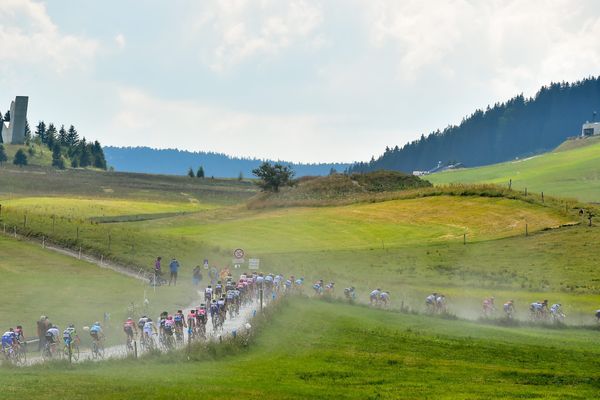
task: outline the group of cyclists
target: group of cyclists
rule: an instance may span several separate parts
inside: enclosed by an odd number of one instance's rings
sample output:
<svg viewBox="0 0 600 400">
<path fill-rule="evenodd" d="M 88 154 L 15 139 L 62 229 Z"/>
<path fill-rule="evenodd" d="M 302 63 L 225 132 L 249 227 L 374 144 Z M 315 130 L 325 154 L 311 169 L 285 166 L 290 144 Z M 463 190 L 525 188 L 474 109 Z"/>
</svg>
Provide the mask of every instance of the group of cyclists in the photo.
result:
<svg viewBox="0 0 600 400">
<path fill-rule="evenodd" d="M 533 321 L 547 321 L 551 319 L 554 322 L 564 322 L 565 316 L 561 303 L 555 303 L 550 306 L 548 300 L 546 300 L 534 302 L 529 305 L 529 319 Z M 485 298 L 482 305 L 483 317 L 491 317 L 496 313 L 495 301 L 495 297 Z M 511 299 L 504 303 L 502 309 L 505 317 L 510 320 L 513 319 L 516 312 L 514 300 Z M 598 321 L 600 321 L 600 310 L 595 315 Z"/>
</svg>

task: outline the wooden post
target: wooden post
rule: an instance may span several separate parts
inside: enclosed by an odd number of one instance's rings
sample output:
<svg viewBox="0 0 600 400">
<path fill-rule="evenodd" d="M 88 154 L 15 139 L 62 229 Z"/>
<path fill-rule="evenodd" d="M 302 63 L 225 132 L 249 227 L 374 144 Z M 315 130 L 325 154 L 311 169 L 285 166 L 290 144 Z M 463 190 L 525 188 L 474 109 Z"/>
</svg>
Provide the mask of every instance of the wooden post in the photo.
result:
<svg viewBox="0 0 600 400">
<path fill-rule="evenodd" d="M 43 236 L 42 239 L 42 248 L 45 248 L 45 236 Z"/>
<path fill-rule="evenodd" d="M 78 243 L 79 239 L 79 228 L 77 225 L 76 232 L 76 240 Z"/>
<path fill-rule="evenodd" d="M 509 190 L 513 189 L 512 188 L 512 179 L 509 179 Z"/>
<path fill-rule="evenodd" d="M 545 193 L 541 192 L 541 197 L 543 203 L 544 201 L 544 194 Z"/>
<path fill-rule="evenodd" d="M 259 290 L 260 305 L 260 309 L 262 313 L 263 307 L 263 291 L 262 286 Z"/>
<path fill-rule="evenodd" d="M 14 239 L 15 238 L 17 237 L 17 233 L 16 226 L 13 227 L 14 233 L 13 231 L 14 235 Z"/>
<path fill-rule="evenodd" d="M 134 356 L 137 360 L 138 356 L 137 343 L 138 342 L 134 340 Z"/>
<path fill-rule="evenodd" d="M 526 222 L 525 231 L 527 237 L 528 235 L 528 225 Z"/>
<path fill-rule="evenodd" d="M 467 233 L 463 234 L 463 244 L 466 245 L 466 234 Z"/>
</svg>

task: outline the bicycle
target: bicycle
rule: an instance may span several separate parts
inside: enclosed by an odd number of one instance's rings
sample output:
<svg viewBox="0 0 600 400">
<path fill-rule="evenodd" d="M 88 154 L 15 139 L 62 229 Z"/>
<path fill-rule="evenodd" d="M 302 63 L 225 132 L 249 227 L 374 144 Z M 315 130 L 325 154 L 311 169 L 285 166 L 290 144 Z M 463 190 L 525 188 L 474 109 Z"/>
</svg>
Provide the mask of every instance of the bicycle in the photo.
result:
<svg viewBox="0 0 600 400">
<path fill-rule="evenodd" d="M 134 352 L 134 346 L 133 341 L 134 343 L 134 339 L 133 335 L 131 335 L 127 334 L 126 347 L 127 352 L 130 353 Z"/>
<path fill-rule="evenodd" d="M 78 341 L 74 340 L 73 340 L 69 343 L 65 343 L 63 347 L 63 354 L 66 359 L 69 359 L 69 355 L 73 361 L 78 361 L 80 357 L 80 351 Z"/>
<path fill-rule="evenodd" d="M 93 359 L 103 359 L 104 357 L 104 345 L 100 339 L 96 340 L 97 339 L 93 339 L 92 344 L 92 355 Z"/>
<path fill-rule="evenodd" d="M 47 342 L 42 350 L 42 359 L 45 360 L 49 360 L 53 359 L 55 355 L 61 356 L 61 352 L 57 352 L 56 347 L 56 343 L 53 343 Z"/>
</svg>

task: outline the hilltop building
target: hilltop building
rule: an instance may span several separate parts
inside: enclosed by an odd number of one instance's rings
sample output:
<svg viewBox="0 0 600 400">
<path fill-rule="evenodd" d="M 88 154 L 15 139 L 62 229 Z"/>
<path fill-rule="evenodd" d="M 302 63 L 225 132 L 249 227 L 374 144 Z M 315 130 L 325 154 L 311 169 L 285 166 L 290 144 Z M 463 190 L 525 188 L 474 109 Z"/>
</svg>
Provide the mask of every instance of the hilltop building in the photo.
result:
<svg viewBox="0 0 600 400">
<path fill-rule="evenodd" d="M 27 117 L 28 100 L 28 96 L 17 96 L 14 101 L 11 102 L 10 113 L 10 121 L 4 121 L 0 122 L 0 136 L 2 140 L 1 143 L 12 144 L 25 144 L 25 129 Z"/>
<path fill-rule="evenodd" d="M 600 135 L 600 122 L 586 122 L 582 127 L 582 131 L 581 136 L 584 137 L 598 135 Z"/>
</svg>

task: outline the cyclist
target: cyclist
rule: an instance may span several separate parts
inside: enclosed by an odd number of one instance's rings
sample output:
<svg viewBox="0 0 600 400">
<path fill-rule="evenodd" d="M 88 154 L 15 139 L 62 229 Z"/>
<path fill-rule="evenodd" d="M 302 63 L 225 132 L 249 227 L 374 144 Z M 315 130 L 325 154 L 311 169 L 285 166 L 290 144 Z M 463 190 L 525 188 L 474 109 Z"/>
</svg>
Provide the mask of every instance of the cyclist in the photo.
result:
<svg viewBox="0 0 600 400">
<path fill-rule="evenodd" d="M 369 296 L 370 298 L 370 303 L 372 306 L 374 302 L 377 305 L 379 302 L 381 291 L 381 290 L 379 287 L 371 292 Z"/>
<path fill-rule="evenodd" d="M 163 331 L 164 334 L 166 339 L 165 342 L 168 346 L 171 346 L 172 344 L 173 335 L 175 330 L 175 322 L 172 315 L 168 315 L 168 316 L 164 322 Z"/>
<path fill-rule="evenodd" d="M 436 298 L 436 310 L 441 313 L 446 311 L 446 297 L 442 294 L 438 294 Z"/>
<path fill-rule="evenodd" d="M 491 297 L 484 300 L 482 306 L 483 311 L 483 315 L 487 317 L 488 316 L 492 315 L 496 309 L 495 306 L 494 301 L 494 297 Z"/>
<path fill-rule="evenodd" d="M 550 312 L 554 321 L 557 322 L 561 322 L 565 319 L 565 315 L 562 311 L 562 305 L 559 303 L 555 303 L 557 304 L 553 304 L 550 308 Z"/>
<path fill-rule="evenodd" d="M 147 318 L 147 319 L 143 327 L 143 333 L 144 343 L 150 344 L 148 345 L 153 348 L 153 335 L 156 334 L 156 328 L 151 318 Z"/>
<path fill-rule="evenodd" d="M 57 343 L 60 333 L 57 325 L 49 324 L 49 327 L 45 335 L 47 343 L 48 343 L 52 345 Z"/>
<path fill-rule="evenodd" d="M 218 298 L 220 297 L 222 293 L 222 289 L 223 289 L 221 281 L 219 280 L 215 286 L 214 291 L 214 295 Z"/>
<path fill-rule="evenodd" d="M 323 280 L 318 280 L 313 286 L 313 290 L 315 291 L 315 295 L 319 296 L 320 295 L 323 293 Z"/>
<path fill-rule="evenodd" d="M 205 289 L 205 300 L 206 302 L 210 302 L 212 299 L 213 290 L 211 285 L 207 285 L 209 286 Z"/>
<path fill-rule="evenodd" d="M 16 336 L 19 343 L 24 343 L 25 341 L 25 337 L 22 326 L 21 325 L 17 325 L 16 329 L 14 329 L 14 332 Z"/>
<path fill-rule="evenodd" d="M 138 327 L 140 331 L 141 332 L 142 332 L 145 324 L 148 320 L 148 317 L 145 315 L 143 315 L 138 321 Z"/>
<path fill-rule="evenodd" d="M 206 331 L 207 317 L 207 312 L 205 304 L 201 304 L 201 306 L 197 309 L 196 310 L 196 326 L 199 333 L 203 336 L 205 336 Z"/>
<path fill-rule="evenodd" d="M 386 308 L 390 300 L 389 292 L 385 291 L 382 291 L 380 295 L 380 301 L 383 305 Z"/>
<path fill-rule="evenodd" d="M 195 333 L 196 329 L 196 311 L 195 309 L 191 309 L 187 315 L 187 320 L 188 336 L 193 337 Z"/>
<path fill-rule="evenodd" d="M 66 346 L 70 346 L 73 342 L 79 339 L 75 328 L 73 324 L 70 324 L 63 332 L 63 341 Z"/>
<path fill-rule="evenodd" d="M 212 300 L 212 302 L 210 305 L 210 314 L 213 325 L 213 326 L 216 325 L 216 320 L 218 315 L 219 309 L 219 307 L 216 300 Z"/>
<path fill-rule="evenodd" d="M 92 326 L 90 329 L 90 335 L 94 341 L 98 343 L 104 336 L 103 331 L 101 325 L 97 320 Z"/>
<path fill-rule="evenodd" d="M 3 350 L 5 354 L 7 354 L 15 348 L 17 344 L 17 337 L 15 333 L 13 328 L 9 328 L 9 330 L 5 332 L 2 336 L 2 350 Z"/>
<path fill-rule="evenodd" d="M 134 340 L 134 334 L 137 334 L 137 329 L 136 325 L 131 317 L 129 317 L 124 323 L 123 328 L 124 332 L 126 335 L 128 344 L 132 341 Z"/>
<path fill-rule="evenodd" d="M 179 339 L 180 338 L 183 339 L 183 334 L 184 330 L 187 326 L 184 315 L 182 310 L 178 310 L 176 314 L 174 315 L 173 319 L 175 323 L 175 329 Z"/>
<path fill-rule="evenodd" d="M 344 294 L 347 300 L 355 300 L 356 298 L 355 288 L 354 287 L 344 288 Z"/>
<path fill-rule="evenodd" d="M 514 304 L 514 300 L 510 300 L 503 305 L 503 309 L 507 318 L 510 319 L 512 319 L 515 312 Z"/>
</svg>

